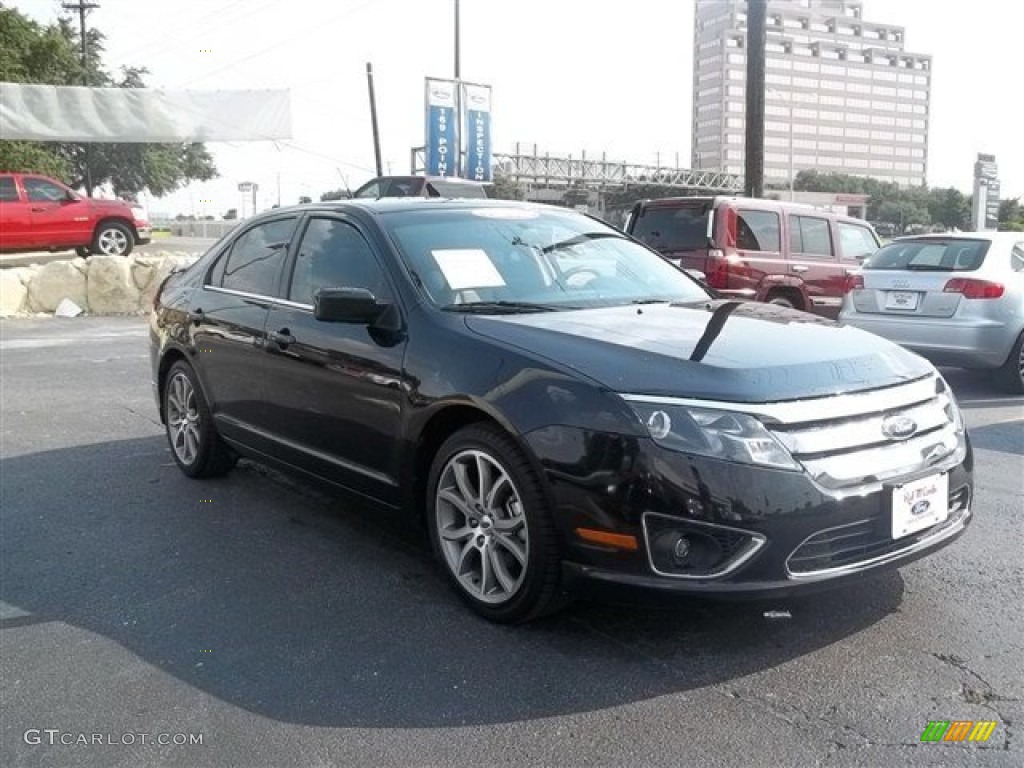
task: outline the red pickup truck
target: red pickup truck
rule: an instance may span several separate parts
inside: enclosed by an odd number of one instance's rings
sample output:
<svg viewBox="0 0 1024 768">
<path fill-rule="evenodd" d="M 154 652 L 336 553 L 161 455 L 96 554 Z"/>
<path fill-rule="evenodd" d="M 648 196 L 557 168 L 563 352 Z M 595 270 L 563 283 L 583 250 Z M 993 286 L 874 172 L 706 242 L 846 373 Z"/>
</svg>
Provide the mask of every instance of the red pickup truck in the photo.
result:
<svg viewBox="0 0 1024 768">
<path fill-rule="evenodd" d="M 136 245 L 148 243 L 151 237 L 151 228 L 144 210 L 125 201 L 83 197 L 59 182 L 41 175 L 0 172 L 0 252 L 75 249 L 79 255 L 86 257 L 92 253 L 127 256 Z"/>
</svg>

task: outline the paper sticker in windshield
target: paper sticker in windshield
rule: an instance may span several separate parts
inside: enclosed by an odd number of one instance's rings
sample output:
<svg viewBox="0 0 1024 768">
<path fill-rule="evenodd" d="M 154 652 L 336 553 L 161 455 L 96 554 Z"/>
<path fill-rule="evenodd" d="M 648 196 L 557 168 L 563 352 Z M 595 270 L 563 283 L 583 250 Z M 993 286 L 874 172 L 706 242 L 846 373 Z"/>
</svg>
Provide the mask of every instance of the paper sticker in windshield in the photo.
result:
<svg viewBox="0 0 1024 768">
<path fill-rule="evenodd" d="M 485 251 L 481 249 L 438 249 L 431 252 L 434 259 L 452 290 L 457 291 L 473 288 L 494 287 L 504 287 L 506 283 Z"/>
<path fill-rule="evenodd" d="M 539 216 L 537 212 L 529 209 L 511 208 L 501 207 L 503 208 L 486 208 L 474 209 L 470 212 L 476 216 L 486 218 L 510 220 L 533 219 Z"/>
</svg>

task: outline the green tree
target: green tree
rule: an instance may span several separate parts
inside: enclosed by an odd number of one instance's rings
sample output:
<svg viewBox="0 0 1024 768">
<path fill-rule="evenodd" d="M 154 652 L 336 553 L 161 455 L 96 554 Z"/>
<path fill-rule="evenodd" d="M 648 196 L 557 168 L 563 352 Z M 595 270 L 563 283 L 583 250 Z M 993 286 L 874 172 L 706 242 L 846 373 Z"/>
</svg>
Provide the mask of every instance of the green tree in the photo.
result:
<svg viewBox="0 0 1024 768">
<path fill-rule="evenodd" d="M 84 187 L 90 197 L 97 186 L 109 183 L 118 195 L 133 196 L 145 189 L 157 196 L 165 195 L 192 180 L 208 180 L 218 175 L 212 157 L 202 143 L 71 143 L 0 141 L 0 170 L 35 172 L 57 177 L 74 187 Z M 145 68 L 124 67 L 116 77 L 102 67 L 103 35 L 97 28 L 87 32 L 87 57 L 84 70 L 80 59 L 80 38 L 76 27 L 67 18 L 43 27 L 13 9 L 0 6 L 0 81 L 74 86 L 85 82 L 92 86 L 145 88 Z"/>
<path fill-rule="evenodd" d="M 938 188 L 930 190 L 928 202 L 928 210 L 933 222 L 950 229 L 968 229 L 971 211 L 969 198 L 955 188 L 950 187 L 944 189 Z"/>
</svg>

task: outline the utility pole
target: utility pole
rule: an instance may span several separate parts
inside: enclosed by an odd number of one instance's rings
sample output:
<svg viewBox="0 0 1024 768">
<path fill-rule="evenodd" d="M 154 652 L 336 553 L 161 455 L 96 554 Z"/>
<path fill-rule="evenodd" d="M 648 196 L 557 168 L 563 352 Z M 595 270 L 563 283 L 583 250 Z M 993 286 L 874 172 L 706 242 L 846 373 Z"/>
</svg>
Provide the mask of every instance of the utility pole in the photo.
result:
<svg viewBox="0 0 1024 768">
<path fill-rule="evenodd" d="M 460 0 L 454 0 L 454 70 L 456 113 L 456 130 L 455 177 L 461 177 L 463 162 L 462 152 L 463 136 L 463 112 L 460 53 L 461 46 L 460 33 Z"/>
<path fill-rule="evenodd" d="M 766 0 L 747 0 L 747 61 L 745 131 L 745 195 L 759 198 L 763 196 L 764 158 L 766 37 Z"/>
<path fill-rule="evenodd" d="M 100 4 L 86 0 L 78 0 L 77 3 L 64 2 L 61 6 L 66 10 L 77 10 L 79 15 L 80 29 L 82 81 L 84 86 L 89 86 L 87 33 L 86 29 L 86 15 L 88 11 L 98 8 Z M 93 190 L 90 163 L 91 159 L 90 144 L 84 142 L 85 152 L 85 183 L 87 196 L 91 197 Z"/>
</svg>

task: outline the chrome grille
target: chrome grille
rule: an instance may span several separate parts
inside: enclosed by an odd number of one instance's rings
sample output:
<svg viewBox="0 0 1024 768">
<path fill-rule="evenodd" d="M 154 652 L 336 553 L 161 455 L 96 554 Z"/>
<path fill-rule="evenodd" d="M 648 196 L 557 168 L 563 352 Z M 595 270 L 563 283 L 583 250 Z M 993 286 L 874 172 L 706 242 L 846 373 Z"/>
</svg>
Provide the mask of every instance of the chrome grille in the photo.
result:
<svg viewBox="0 0 1024 768">
<path fill-rule="evenodd" d="M 819 485 L 835 491 L 860 491 L 888 480 L 907 475 L 928 467 L 944 465 L 962 449 L 963 441 L 953 401 L 944 381 L 933 375 L 910 383 L 869 392 L 806 403 L 802 411 L 791 406 L 785 413 L 763 413 L 765 424 Z M 888 437 L 883 430 L 883 421 L 898 416 L 912 418 L 917 430 L 907 439 Z M 786 416 L 783 420 L 771 416 Z"/>
</svg>

